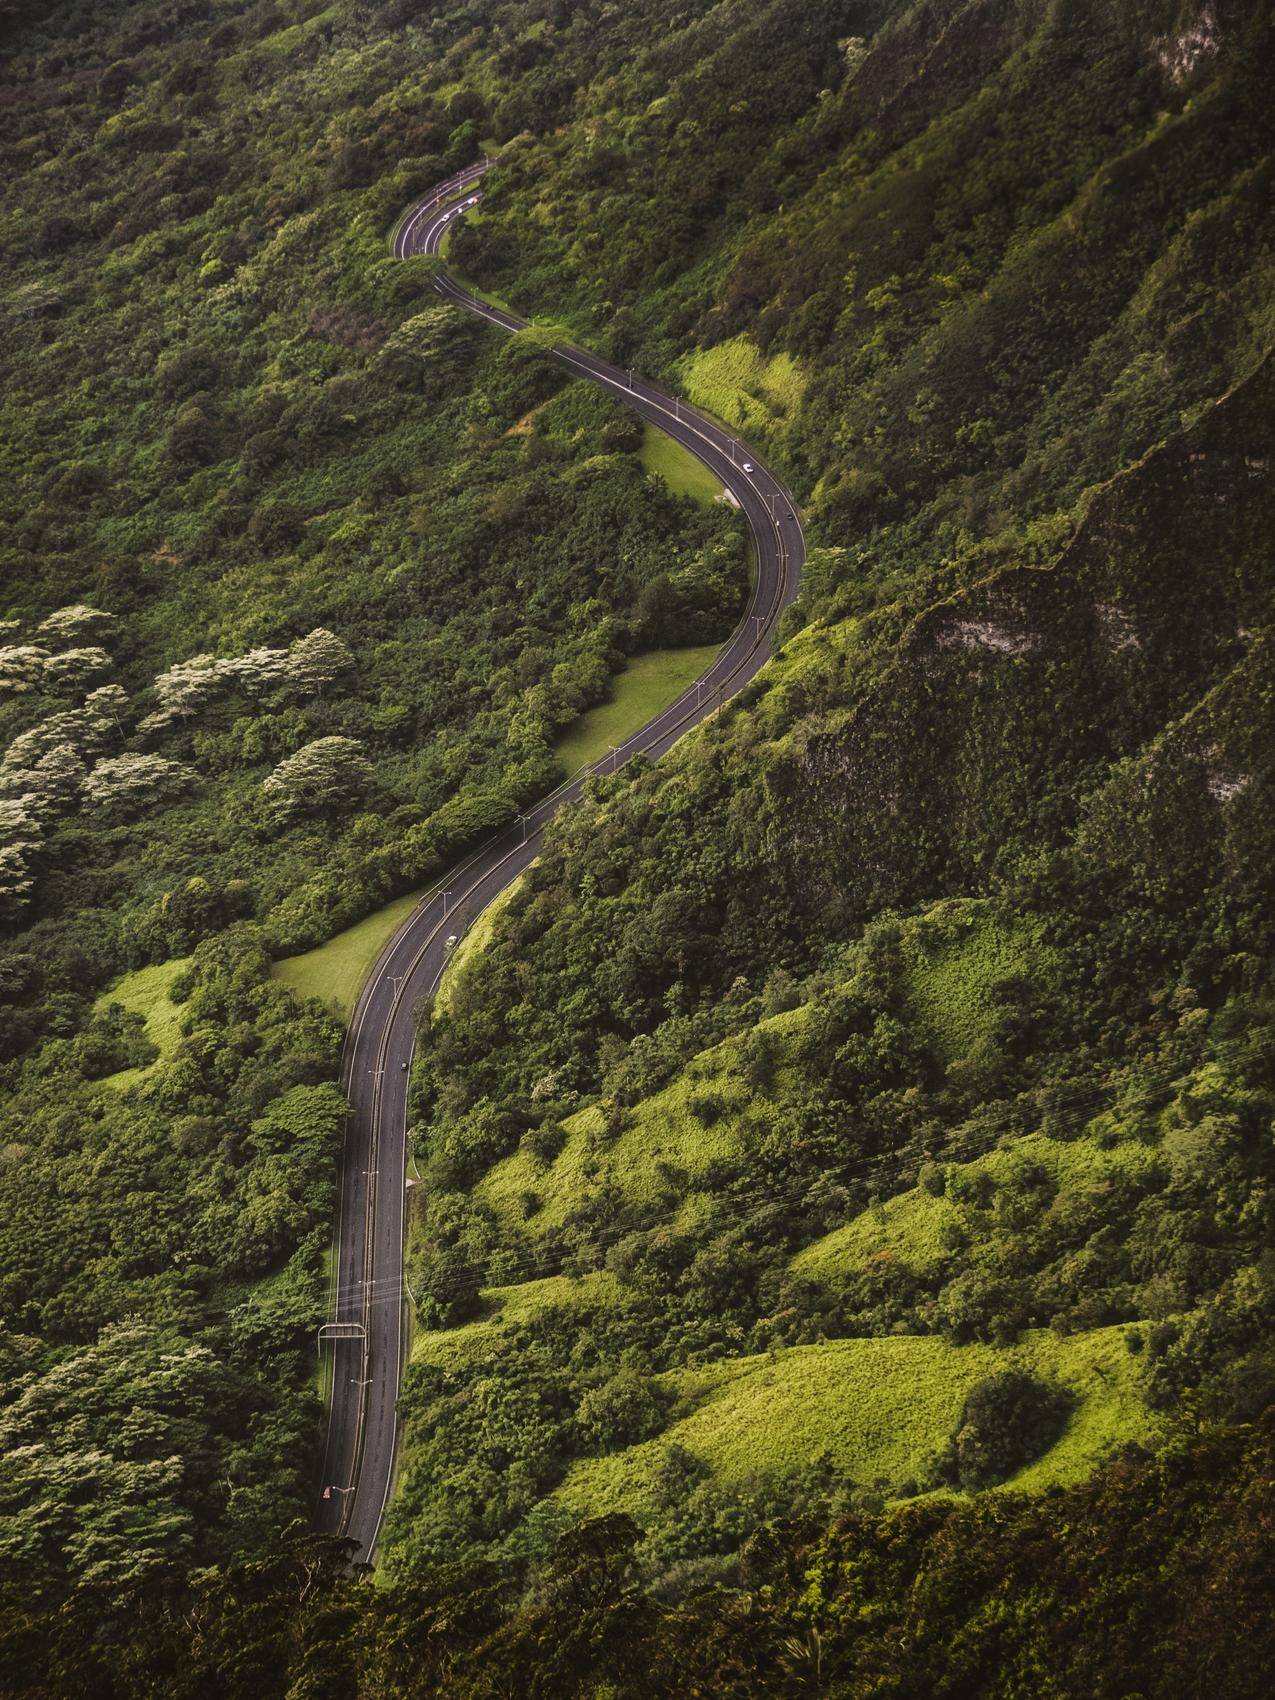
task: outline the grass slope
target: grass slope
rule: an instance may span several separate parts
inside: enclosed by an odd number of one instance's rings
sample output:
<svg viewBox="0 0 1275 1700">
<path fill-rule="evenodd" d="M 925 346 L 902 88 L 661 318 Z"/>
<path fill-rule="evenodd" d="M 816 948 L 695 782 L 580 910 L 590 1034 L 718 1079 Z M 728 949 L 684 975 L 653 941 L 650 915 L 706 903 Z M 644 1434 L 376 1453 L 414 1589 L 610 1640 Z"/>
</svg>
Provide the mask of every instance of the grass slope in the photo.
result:
<svg viewBox="0 0 1275 1700">
<path fill-rule="evenodd" d="M 782 426 L 798 412 L 808 379 L 791 355 L 784 352 L 765 358 L 748 337 L 743 335 L 686 357 L 679 366 L 689 399 L 733 426 L 767 432 Z"/>
<path fill-rule="evenodd" d="M 419 891 L 394 900 L 315 948 L 296 956 L 281 959 L 273 965 L 272 973 L 301 997 L 315 997 L 347 1014 L 381 949 L 419 901 Z"/>
<path fill-rule="evenodd" d="M 719 646 L 711 645 L 682 649 L 653 651 L 634 656 L 613 682 L 611 699 L 580 716 L 556 741 L 554 753 L 566 777 L 570 777 L 620 743 L 676 699 L 709 666 Z"/>
<path fill-rule="evenodd" d="M 864 1212 L 808 1246 L 793 1259 L 792 1269 L 802 1276 L 833 1286 L 876 1258 L 894 1258 L 925 1274 L 950 1261 L 955 1269 L 964 1266 L 965 1254 L 952 1252 L 944 1242 L 944 1229 L 959 1224 L 963 1213 L 950 1196 L 934 1196 L 918 1186 Z M 985 1175 L 998 1182 L 1025 1161 L 1045 1168 L 1058 1189 L 1051 1208 L 1062 1215 L 1078 1194 L 1106 1191 L 1158 1162 L 1156 1148 L 1130 1142 L 1106 1151 L 1091 1140 L 1057 1141 L 1035 1133 L 965 1164 L 953 1165 L 949 1176 L 958 1179 Z M 951 1177 L 948 1192 L 955 1190 Z"/>
<path fill-rule="evenodd" d="M 126 975 L 98 999 L 96 1007 L 100 1010 L 117 1003 L 145 1017 L 145 1035 L 159 1049 L 159 1056 L 149 1065 L 124 1069 L 103 1078 L 100 1083 L 116 1089 L 129 1088 L 144 1079 L 155 1066 L 173 1054 L 180 1039 L 181 1006 L 171 1002 L 169 991 L 174 981 L 189 965 L 191 958 L 183 957 L 138 969 Z"/>
<path fill-rule="evenodd" d="M 608 1142 L 601 1110 L 592 1106 L 564 1121 L 568 1139 L 552 1163 L 543 1169 L 524 1148 L 492 1167 L 475 1188 L 475 1198 L 510 1225 L 522 1223 L 524 1195 L 533 1191 L 544 1201 L 541 1209 L 524 1224 L 528 1232 L 541 1233 L 558 1226 L 596 1192 L 613 1188 L 629 1199 L 654 1200 L 667 1193 L 671 1202 L 686 1195 L 714 1162 L 739 1157 L 748 1140 L 747 1091 L 735 1072 L 736 1043 L 731 1041 L 700 1054 L 669 1086 L 634 1107 L 629 1125 Z M 809 1016 L 805 1009 L 796 1009 L 759 1024 L 782 1040 L 796 1033 Z M 706 1125 L 690 1112 L 690 1099 L 706 1091 L 718 1095 L 722 1113 Z"/>
<path fill-rule="evenodd" d="M 479 1359 L 500 1349 L 507 1326 L 529 1322 L 544 1311 L 556 1307 L 584 1308 L 607 1302 L 615 1290 L 615 1278 L 605 1271 L 578 1278 L 557 1275 L 510 1286 L 485 1289 L 481 1295 L 483 1314 L 473 1321 L 451 1329 L 418 1331 L 413 1338 L 411 1361 L 429 1363 L 445 1368 Z"/>
<path fill-rule="evenodd" d="M 909 935 L 906 987 L 911 1006 L 931 1035 L 934 1049 L 941 1061 L 949 1062 L 963 1056 L 988 1035 L 995 1014 L 991 994 L 997 983 L 1032 971 L 1048 974 L 1049 954 L 1025 928 L 1005 928 L 976 900 L 956 900 L 935 906 Z"/>
<path fill-rule="evenodd" d="M 499 918 L 519 884 L 515 880 L 484 909 L 457 947 L 442 976 L 434 1000 L 435 1011 L 446 1012 L 451 1010 L 462 972 L 468 966 L 482 953 L 490 939 Z"/>
<path fill-rule="evenodd" d="M 685 495 L 707 504 L 720 498 L 723 491 L 721 481 L 695 456 L 681 444 L 648 422 L 644 426 L 639 458 L 648 472 L 662 478 L 675 494 Z"/>
<path fill-rule="evenodd" d="M 967 1391 L 978 1381 L 1004 1367 L 1025 1367 L 1068 1388 L 1076 1402 L 1065 1432 L 1050 1450 L 1004 1485 L 1033 1491 L 1082 1479 L 1116 1445 L 1149 1437 L 1152 1422 L 1135 1390 L 1133 1363 L 1117 1327 L 1060 1339 L 1048 1331 L 1033 1332 L 1008 1351 L 982 1345 L 954 1346 L 932 1335 L 843 1340 L 676 1373 L 666 1378 L 696 1408 L 661 1436 L 617 1453 L 576 1464 L 556 1495 L 569 1509 L 585 1516 L 623 1509 L 640 1518 L 652 1500 L 656 1473 L 668 1444 L 677 1443 L 708 1464 L 720 1481 L 736 1484 L 757 1475 L 792 1473 L 824 1453 L 864 1488 L 896 1489 L 919 1476 L 932 1453 L 954 1429 Z"/>
</svg>

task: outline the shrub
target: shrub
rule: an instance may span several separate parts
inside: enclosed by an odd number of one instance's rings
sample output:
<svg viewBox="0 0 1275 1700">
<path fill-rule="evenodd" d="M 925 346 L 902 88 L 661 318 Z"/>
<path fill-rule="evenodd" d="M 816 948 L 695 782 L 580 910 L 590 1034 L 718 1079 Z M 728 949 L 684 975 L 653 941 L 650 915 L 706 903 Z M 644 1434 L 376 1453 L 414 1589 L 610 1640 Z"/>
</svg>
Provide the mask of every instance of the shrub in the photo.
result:
<svg viewBox="0 0 1275 1700">
<path fill-rule="evenodd" d="M 1006 1370 L 980 1381 L 968 1393 L 955 1431 L 935 1461 L 935 1475 L 940 1481 L 969 1490 L 981 1489 L 1003 1481 L 1051 1448 L 1065 1425 L 1071 1402 L 1065 1391 L 1022 1371 Z"/>
</svg>

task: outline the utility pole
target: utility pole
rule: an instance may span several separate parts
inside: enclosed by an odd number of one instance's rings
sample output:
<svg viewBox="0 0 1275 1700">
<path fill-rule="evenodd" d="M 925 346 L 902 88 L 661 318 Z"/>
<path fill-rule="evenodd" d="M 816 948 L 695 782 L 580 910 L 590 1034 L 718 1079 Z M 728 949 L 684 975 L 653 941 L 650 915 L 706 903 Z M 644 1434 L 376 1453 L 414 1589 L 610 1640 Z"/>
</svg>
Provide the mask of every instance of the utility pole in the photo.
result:
<svg viewBox="0 0 1275 1700">
<path fill-rule="evenodd" d="M 449 901 L 451 896 L 451 890 L 448 889 L 443 891 L 443 918 L 446 919 L 448 912 Z"/>
</svg>

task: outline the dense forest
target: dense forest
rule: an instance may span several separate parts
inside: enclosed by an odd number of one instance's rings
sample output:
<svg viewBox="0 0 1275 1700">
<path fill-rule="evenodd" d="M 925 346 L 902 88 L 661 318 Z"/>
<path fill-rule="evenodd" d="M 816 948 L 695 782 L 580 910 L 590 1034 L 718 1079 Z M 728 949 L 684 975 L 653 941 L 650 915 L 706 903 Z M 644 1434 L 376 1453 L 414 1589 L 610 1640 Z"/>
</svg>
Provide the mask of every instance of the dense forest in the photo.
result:
<svg viewBox="0 0 1275 1700">
<path fill-rule="evenodd" d="M 1275 1679 L 1270 1609 L 1275 1197 L 1275 714 L 1270 553 L 1272 18 L 1267 0 L 452 0 L 13 0 L 0 10 L 6 172 L 0 722 L 0 1692 L 37 1695 L 834 1695 L 1259 1696 Z M 398 1485 L 373 1587 L 354 1554 L 310 1534 L 322 1402 L 313 1368 L 346 1107 L 338 1086 L 343 1008 L 280 970 L 428 882 L 561 779 L 559 742 L 634 656 L 720 641 L 744 605 L 748 566 L 739 516 L 659 476 L 637 423 L 547 355 L 559 327 L 736 426 L 797 493 L 810 543 L 803 589 L 764 674 L 661 761 L 590 781 L 530 871 L 464 943 L 421 1027 L 410 1119 L 417 1174 L 407 1254 L 414 1327 Z M 447 262 L 539 323 L 510 340 L 438 300 L 430 260 L 392 261 L 386 238 L 414 195 L 487 154 L 482 208 L 451 237 Z"/>
</svg>

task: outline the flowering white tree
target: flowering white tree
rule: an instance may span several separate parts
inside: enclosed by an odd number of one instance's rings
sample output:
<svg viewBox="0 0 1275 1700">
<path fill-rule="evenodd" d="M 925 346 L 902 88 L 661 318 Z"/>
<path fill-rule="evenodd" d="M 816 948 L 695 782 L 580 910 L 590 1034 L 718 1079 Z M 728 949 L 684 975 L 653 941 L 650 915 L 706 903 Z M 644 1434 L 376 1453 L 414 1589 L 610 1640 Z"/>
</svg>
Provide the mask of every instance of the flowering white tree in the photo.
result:
<svg viewBox="0 0 1275 1700">
<path fill-rule="evenodd" d="M 87 770 L 77 751 L 67 742 L 47 750 L 31 768 L 0 769 L 0 797 L 21 800 L 41 821 L 72 807 L 81 793 Z"/>
<path fill-rule="evenodd" d="M 54 689 L 78 689 L 111 669 L 111 658 L 105 649 L 97 646 L 82 646 L 50 655 L 44 665 L 42 683 Z"/>
<path fill-rule="evenodd" d="M 155 678 L 154 689 L 159 707 L 139 724 L 142 732 L 160 731 L 174 721 L 191 718 L 224 697 L 240 692 L 255 698 L 286 685 L 303 696 L 319 691 L 354 664 L 349 648 L 331 632 L 320 627 L 292 644 L 289 649 L 258 647 L 241 656 L 220 658 L 204 653 L 175 664 Z"/>
<path fill-rule="evenodd" d="M 337 677 L 354 666 L 354 658 L 347 645 L 327 628 L 317 628 L 292 644 L 287 654 L 286 671 L 289 682 L 304 692 L 320 692 Z"/>
<path fill-rule="evenodd" d="M 173 720 L 192 717 L 219 695 L 224 687 L 224 675 L 216 658 L 209 654 L 199 654 L 169 668 L 155 679 L 154 687 L 159 709 L 140 724 L 143 731 L 167 724 Z"/>
<path fill-rule="evenodd" d="M 263 782 L 263 791 L 274 819 L 282 824 L 297 814 L 333 809 L 357 796 L 364 789 L 372 769 L 359 741 L 348 737 L 332 736 L 314 740 L 280 763 Z"/>
<path fill-rule="evenodd" d="M 34 886 L 34 878 L 30 870 L 30 851 L 21 844 L 0 843 L 0 914 L 13 914 L 19 912 L 27 901 Z"/>
<path fill-rule="evenodd" d="M 32 768 L 43 755 L 61 745 L 68 745 L 82 756 L 91 756 L 104 750 L 121 728 L 121 715 L 127 707 L 127 697 L 120 686 L 103 686 L 88 695 L 82 707 L 59 712 L 34 725 L 11 742 L 0 761 L 0 774 Z"/>
<path fill-rule="evenodd" d="M 114 623 L 114 615 L 82 604 L 73 604 L 56 610 L 37 626 L 37 635 L 53 643 L 83 644 L 91 640 L 101 641 Z"/>
<path fill-rule="evenodd" d="M 128 697 L 120 685 L 110 684 L 96 688 L 86 696 L 81 712 L 85 715 L 87 735 L 100 741 L 105 739 L 112 729 L 119 734 L 123 728 L 123 719 L 128 707 Z"/>
<path fill-rule="evenodd" d="M 27 693 L 34 689 L 40 681 L 50 652 L 39 645 L 8 645 L 0 649 L 0 695 L 9 694 L 13 695 Z"/>
<path fill-rule="evenodd" d="M 20 910 L 28 899 L 34 884 L 34 878 L 31 868 L 32 859 L 43 843 L 43 829 L 31 797 L 22 795 L 0 799 L 0 913 L 11 914 Z"/>
<path fill-rule="evenodd" d="M 151 754 L 130 753 L 100 761 L 88 775 L 82 788 L 85 805 L 106 814 L 122 815 L 136 812 L 178 796 L 195 782 L 195 772 L 184 764 Z"/>
</svg>

